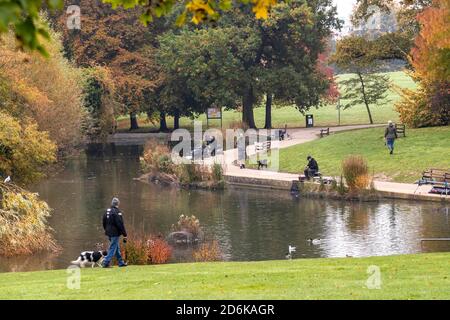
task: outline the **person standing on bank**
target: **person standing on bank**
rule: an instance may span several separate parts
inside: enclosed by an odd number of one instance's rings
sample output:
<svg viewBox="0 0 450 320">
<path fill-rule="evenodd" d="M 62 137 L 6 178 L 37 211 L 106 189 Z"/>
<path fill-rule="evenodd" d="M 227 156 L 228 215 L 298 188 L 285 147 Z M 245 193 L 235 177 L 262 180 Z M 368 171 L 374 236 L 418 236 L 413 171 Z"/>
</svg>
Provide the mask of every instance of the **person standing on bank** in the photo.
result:
<svg viewBox="0 0 450 320">
<path fill-rule="evenodd" d="M 119 267 L 123 267 L 127 266 L 121 255 L 119 241 L 120 243 L 120 236 L 124 236 L 123 242 L 126 243 L 127 235 L 123 220 L 122 213 L 119 208 L 120 203 L 119 199 L 114 197 L 111 204 L 111 208 L 107 209 L 103 217 L 103 227 L 105 231 L 105 235 L 109 237 L 110 245 L 107 256 L 105 258 L 102 265 L 105 269 L 109 267 L 112 259 L 116 257 Z"/>
<path fill-rule="evenodd" d="M 385 130 L 385 135 L 386 144 L 392 156 L 394 149 L 394 145 L 395 139 L 397 139 L 398 138 L 396 126 L 394 124 L 391 120 L 389 120 L 388 125 Z"/>
</svg>

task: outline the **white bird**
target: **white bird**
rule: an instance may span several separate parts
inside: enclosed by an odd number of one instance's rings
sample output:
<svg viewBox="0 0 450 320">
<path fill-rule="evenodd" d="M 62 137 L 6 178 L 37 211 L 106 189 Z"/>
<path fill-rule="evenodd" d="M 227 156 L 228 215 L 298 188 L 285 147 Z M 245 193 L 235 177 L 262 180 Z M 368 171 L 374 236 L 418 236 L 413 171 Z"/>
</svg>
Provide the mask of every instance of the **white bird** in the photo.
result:
<svg viewBox="0 0 450 320">
<path fill-rule="evenodd" d="M 317 245 L 321 244 L 321 239 L 313 239 L 309 238 L 307 241 L 311 244 L 313 245 Z"/>
<path fill-rule="evenodd" d="M 10 181 L 11 183 L 11 178 L 9 175 L 4 181 L 5 184 L 9 183 Z"/>
<path fill-rule="evenodd" d="M 294 247 L 290 245 L 289 244 L 288 251 L 288 255 L 287 253 L 286 258 L 290 260 L 291 259 L 292 259 L 294 251 L 295 253 L 296 251 L 296 247 Z"/>
</svg>

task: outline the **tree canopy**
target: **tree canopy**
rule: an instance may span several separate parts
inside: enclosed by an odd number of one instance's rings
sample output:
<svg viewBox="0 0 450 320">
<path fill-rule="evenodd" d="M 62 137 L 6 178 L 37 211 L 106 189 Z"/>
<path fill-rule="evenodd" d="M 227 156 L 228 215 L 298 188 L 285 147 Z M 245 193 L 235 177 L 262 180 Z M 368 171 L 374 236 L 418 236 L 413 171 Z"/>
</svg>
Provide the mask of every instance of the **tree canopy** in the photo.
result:
<svg viewBox="0 0 450 320">
<path fill-rule="evenodd" d="M 184 83 L 192 96 L 190 109 L 194 112 L 203 112 L 208 106 L 215 106 L 236 109 L 242 108 L 243 122 L 253 128 L 255 124 L 253 114 L 253 107 L 261 101 L 264 95 L 270 94 L 280 103 L 293 104 L 303 112 L 314 106 L 320 105 L 322 98 L 326 97 L 334 81 L 323 67 L 323 62 L 319 59 L 326 50 L 326 43 L 332 29 L 340 27 L 340 22 L 336 17 L 336 10 L 329 0 L 313 1 L 305 1 L 297 0 L 287 4 L 281 3 L 274 6 L 267 20 L 261 21 L 253 18 L 248 11 L 237 9 L 223 16 L 216 27 L 196 30 L 184 30 L 179 33 L 168 33 L 160 38 L 159 62 L 166 74 L 180 79 L 179 83 Z"/>
<path fill-rule="evenodd" d="M 190 0 L 186 1 L 170 0 L 158 0 L 154 1 L 138 0 L 101 0 L 105 3 L 109 4 L 114 8 L 122 7 L 125 9 L 139 9 L 139 20 L 145 25 L 157 18 L 163 17 L 172 13 L 175 7 L 184 7 L 181 11 L 176 13 L 177 17 L 176 22 L 179 26 L 185 24 L 187 19 L 196 24 L 216 22 L 220 17 L 222 13 L 227 11 L 236 6 L 241 6 L 242 4 L 251 5 L 253 13 L 257 19 L 266 19 L 270 10 L 278 1 L 276 0 L 239 0 L 235 2 L 230 0 Z M 42 39 L 49 39 L 48 29 L 48 25 L 39 18 L 40 9 L 61 10 L 64 6 L 64 0 L 0 0 L 0 35 L 8 31 L 11 27 L 22 48 L 37 50 L 47 57 L 48 53 L 42 43 Z M 83 9 L 84 13 L 89 12 L 86 8 L 84 2 Z M 96 4 L 95 0 L 90 2 Z"/>
</svg>

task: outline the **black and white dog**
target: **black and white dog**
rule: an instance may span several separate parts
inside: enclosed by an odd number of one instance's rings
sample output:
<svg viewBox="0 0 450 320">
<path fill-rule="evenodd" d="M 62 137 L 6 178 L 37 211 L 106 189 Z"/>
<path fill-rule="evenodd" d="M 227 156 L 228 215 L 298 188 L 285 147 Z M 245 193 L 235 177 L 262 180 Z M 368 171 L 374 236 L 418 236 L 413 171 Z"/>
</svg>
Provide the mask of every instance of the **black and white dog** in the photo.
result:
<svg viewBox="0 0 450 320">
<path fill-rule="evenodd" d="M 87 264 L 91 264 L 91 266 L 93 269 L 96 265 L 100 267 L 102 262 L 109 252 L 105 251 L 85 251 L 80 253 L 80 255 L 77 260 L 71 262 L 71 264 L 80 266 L 82 268 L 86 267 Z"/>
</svg>

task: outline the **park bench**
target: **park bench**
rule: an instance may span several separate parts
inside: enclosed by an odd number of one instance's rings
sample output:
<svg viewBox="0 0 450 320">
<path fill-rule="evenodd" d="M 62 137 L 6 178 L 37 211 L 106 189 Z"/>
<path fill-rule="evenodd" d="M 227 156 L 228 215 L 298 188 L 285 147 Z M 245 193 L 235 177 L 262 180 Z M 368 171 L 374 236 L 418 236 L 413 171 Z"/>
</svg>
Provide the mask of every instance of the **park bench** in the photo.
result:
<svg viewBox="0 0 450 320">
<path fill-rule="evenodd" d="M 447 195 L 450 194 L 450 170 L 440 169 L 430 169 L 422 173 L 422 178 L 418 181 L 416 183 L 419 187 L 423 185 L 432 185 L 432 189 L 429 193 L 443 194 Z"/>
<path fill-rule="evenodd" d="M 329 135 L 330 133 L 330 128 L 325 128 L 327 129 L 321 129 L 320 131 L 320 135 L 321 139 L 324 135 Z"/>
<path fill-rule="evenodd" d="M 266 151 L 270 150 L 271 148 L 271 141 L 265 141 L 263 142 L 255 143 L 255 152 Z"/>
<path fill-rule="evenodd" d="M 403 135 L 403 137 L 406 137 L 406 125 L 404 124 L 396 124 L 396 127 L 397 135 Z"/>
</svg>

